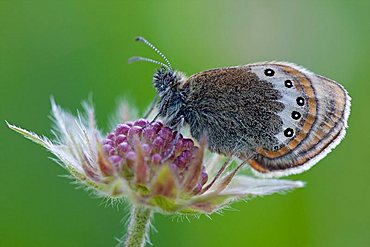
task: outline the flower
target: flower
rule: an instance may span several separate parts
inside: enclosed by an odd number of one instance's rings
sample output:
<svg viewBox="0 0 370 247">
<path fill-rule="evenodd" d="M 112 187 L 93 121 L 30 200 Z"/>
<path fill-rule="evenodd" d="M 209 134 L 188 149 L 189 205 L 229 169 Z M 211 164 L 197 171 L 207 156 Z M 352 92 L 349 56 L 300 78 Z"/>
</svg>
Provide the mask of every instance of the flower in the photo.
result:
<svg viewBox="0 0 370 247">
<path fill-rule="evenodd" d="M 15 126 L 8 124 L 10 128 L 44 147 L 56 156 L 60 165 L 67 170 L 78 181 L 101 196 L 111 198 L 125 198 L 133 204 L 164 213 L 197 214 L 201 213 L 208 214 L 221 209 L 236 200 L 284 191 L 304 186 L 302 182 L 277 179 L 266 179 L 251 177 L 239 173 L 244 163 L 234 167 L 231 163 L 231 159 L 215 154 L 211 154 L 206 151 L 206 143 L 202 140 L 198 146 L 191 139 L 187 138 L 165 126 L 159 121 L 151 122 L 144 119 L 129 122 L 125 117 L 110 133 L 103 135 L 96 127 L 93 107 L 84 104 L 86 116 L 79 115 L 75 117 L 62 109 L 52 100 L 52 116 L 56 126 L 53 131 L 56 140 L 51 140 Z M 128 112 L 129 107 L 121 107 L 121 112 Z"/>
</svg>

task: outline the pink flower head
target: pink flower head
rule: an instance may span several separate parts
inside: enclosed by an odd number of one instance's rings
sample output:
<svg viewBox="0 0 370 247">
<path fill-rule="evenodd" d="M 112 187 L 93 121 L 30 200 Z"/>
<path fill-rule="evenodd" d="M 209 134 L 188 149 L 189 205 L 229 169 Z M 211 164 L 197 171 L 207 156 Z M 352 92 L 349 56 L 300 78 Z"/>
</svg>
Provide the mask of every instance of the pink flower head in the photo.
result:
<svg viewBox="0 0 370 247">
<path fill-rule="evenodd" d="M 85 104 L 86 117 L 80 116 L 76 117 L 64 111 L 52 101 L 52 113 L 55 124 L 55 142 L 15 126 L 8 124 L 10 128 L 18 132 L 49 150 L 59 159 L 61 166 L 68 170 L 75 179 L 94 191 L 99 195 L 110 198 L 125 198 L 134 204 L 167 213 L 211 213 L 220 209 L 233 201 L 259 195 L 266 195 L 304 186 L 302 182 L 277 179 L 267 179 L 250 177 L 239 173 L 242 165 L 232 169 L 225 169 L 224 157 L 206 152 L 206 144 L 203 140 L 198 147 L 191 139 L 186 138 L 157 121 L 153 122 L 143 119 L 132 121 L 122 120 L 110 133 L 103 135 L 96 127 L 93 108 Z M 128 112 L 127 108 L 122 112 Z"/>
</svg>

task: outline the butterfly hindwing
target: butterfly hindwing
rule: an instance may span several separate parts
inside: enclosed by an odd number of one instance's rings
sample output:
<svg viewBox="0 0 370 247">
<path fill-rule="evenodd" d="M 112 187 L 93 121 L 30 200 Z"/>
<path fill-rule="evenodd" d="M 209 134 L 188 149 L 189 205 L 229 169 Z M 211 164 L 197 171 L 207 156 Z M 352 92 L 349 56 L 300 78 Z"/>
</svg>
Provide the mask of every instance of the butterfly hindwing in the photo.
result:
<svg viewBox="0 0 370 247">
<path fill-rule="evenodd" d="M 293 64 L 274 62 L 249 65 L 254 73 L 261 78 L 270 82 L 281 92 L 283 96 L 281 100 L 285 107 L 283 111 L 279 114 L 283 122 L 283 131 L 277 135 L 279 142 L 279 146 L 272 149 L 264 147 L 257 149 L 257 153 L 249 162 L 252 168 L 260 174 L 267 176 L 282 176 L 301 172 L 308 169 L 316 163 L 322 158 L 333 148 L 337 145 L 344 136 L 350 109 L 350 97 L 343 87 L 334 81 L 315 74 Z M 270 70 L 270 74 L 265 72 Z"/>
</svg>

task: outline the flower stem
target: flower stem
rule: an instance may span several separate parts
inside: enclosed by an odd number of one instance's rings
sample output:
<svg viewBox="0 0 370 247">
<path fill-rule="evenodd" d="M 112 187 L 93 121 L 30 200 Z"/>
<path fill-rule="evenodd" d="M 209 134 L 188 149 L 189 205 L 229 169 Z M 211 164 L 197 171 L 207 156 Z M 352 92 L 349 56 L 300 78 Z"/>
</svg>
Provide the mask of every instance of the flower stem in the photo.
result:
<svg viewBox="0 0 370 247">
<path fill-rule="evenodd" d="M 141 247 L 145 246 L 149 229 L 150 227 L 150 219 L 152 214 L 152 210 L 142 207 L 137 207 L 133 206 L 132 209 L 130 217 L 130 221 L 128 229 L 125 243 L 124 247 Z"/>
</svg>

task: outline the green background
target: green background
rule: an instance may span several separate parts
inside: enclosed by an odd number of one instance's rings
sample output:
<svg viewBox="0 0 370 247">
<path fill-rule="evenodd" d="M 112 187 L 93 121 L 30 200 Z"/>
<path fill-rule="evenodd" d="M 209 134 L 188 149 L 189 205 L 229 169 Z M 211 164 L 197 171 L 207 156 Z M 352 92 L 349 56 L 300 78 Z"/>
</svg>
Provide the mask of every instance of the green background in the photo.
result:
<svg viewBox="0 0 370 247">
<path fill-rule="evenodd" d="M 284 60 L 302 65 L 317 73 L 341 82 L 353 98 L 347 137 L 335 150 L 310 171 L 290 178 L 308 182 L 306 187 L 284 195 L 276 195 L 233 204 L 233 210 L 225 210 L 223 215 L 213 215 L 211 220 L 205 217 L 188 221 L 156 214 L 154 222 L 157 233 L 152 233 L 151 241 L 156 246 L 370 246 L 370 168 L 369 161 L 370 133 L 369 129 L 370 57 L 370 1 L 318 1 L 150 1 L 26 1 L 0 0 L 0 121 L 5 120 L 50 137 L 49 96 L 54 95 L 58 103 L 72 111 L 80 107 L 80 102 L 92 93 L 96 107 L 98 124 L 107 131 L 109 115 L 114 111 L 117 99 L 125 95 L 131 97 L 141 111 L 149 104 L 155 92 L 151 85 L 151 78 L 156 65 L 144 63 L 126 64 L 129 57 L 139 55 L 157 58 L 150 49 L 133 41 L 134 36 L 143 35 L 158 46 L 172 62 L 175 67 L 189 75 L 206 69 L 269 60 Z M 0 127 L 0 246 L 115 246 L 115 237 L 121 237 L 124 231 L 123 217 L 128 214 L 125 205 L 110 207 L 103 200 L 95 198 L 58 175 L 66 175 L 65 171 L 48 158 L 49 154 L 39 147 L 6 128 L 4 121 Z"/>
</svg>

